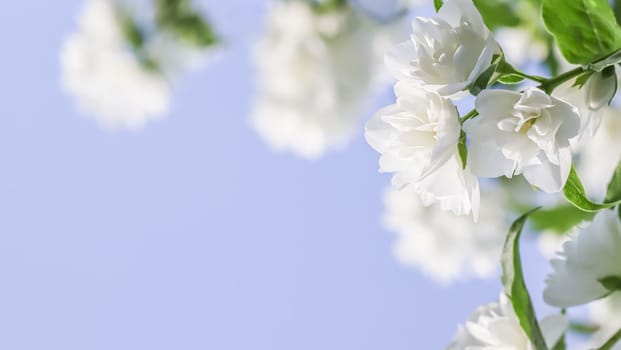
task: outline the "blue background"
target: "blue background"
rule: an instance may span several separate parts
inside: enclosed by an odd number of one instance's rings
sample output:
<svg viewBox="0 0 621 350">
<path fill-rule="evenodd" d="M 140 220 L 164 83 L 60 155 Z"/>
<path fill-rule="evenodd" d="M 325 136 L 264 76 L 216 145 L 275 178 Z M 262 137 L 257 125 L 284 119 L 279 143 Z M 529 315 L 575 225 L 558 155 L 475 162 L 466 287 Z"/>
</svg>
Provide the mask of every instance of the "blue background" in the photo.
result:
<svg viewBox="0 0 621 350">
<path fill-rule="evenodd" d="M 75 30 L 75 15 L 82 2 L 75 0 L 58 1 L 4 1 L 0 15 L 0 40 L 4 45 L 0 62 L 0 349 L 116 350 L 157 349 L 269 350 L 340 349 L 441 349 L 450 339 L 457 327 L 477 305 L 496 300 L 500 289 L 498 280 L 462 282 L 450 288 L 438 287 L 415 270 L 400 267 L 391 257 L 392 236 L 380 228 L 381 194 L 389 178 L 376 172 L 378 155 L 362 140 L 362 122 L 357 138 L 345 151 L 333 153 L 318 161 L 304 161 L 290 155 L 271 153 L 251 129 L 248 116 L 253 85 L 250 47 L 261 31 L 266 6 L 263 1 L 212 1 L 205 4 L 228 45 L 221 58 L 199 74 L 188 75 L 176 89 L 173 112 L 164 121 L 151 123 L 143 132 L 106 132 L 93 121 L 76 114 L 71 99 L 59 90 L 59 49 L 65 36 Z M 530 278 L 540 284 L 544 271 L 533 264 Z M 377 105 L 390 103 L 389 89 Z"/>
</svg>

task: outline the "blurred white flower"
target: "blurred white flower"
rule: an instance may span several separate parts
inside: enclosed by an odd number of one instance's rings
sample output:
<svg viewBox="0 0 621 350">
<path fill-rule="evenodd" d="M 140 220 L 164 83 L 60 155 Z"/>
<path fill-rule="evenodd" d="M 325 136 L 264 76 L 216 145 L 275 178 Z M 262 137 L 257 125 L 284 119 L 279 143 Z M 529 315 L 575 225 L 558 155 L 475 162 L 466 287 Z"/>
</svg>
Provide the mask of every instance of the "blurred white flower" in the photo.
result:
<svg viewBox="0 0 621 350">
<path fill-rule="evenodd" d="M 458 215 L 465 215 L 472 213 L 476 221 L 479 203 L 479 188 L 477 179 L 467 171 L 463 169 L 457 146 L 461 130 L 456 108 L 450 100 L 442 97 L 434 92 L 428 91 L 402 83 L 397 83 L 395 90 L 398 102 L 381 110 L 367 123 L 365 135 L 369 144 L 381 154 L 379 163 L 381 172 L 394 172 L 393 183 L 396 187 L 411 185 L 421 197 L 425 206 L 438 202 L 444 210 L 449 210 Z"/>
<path fill-rule="evenodd" d="M 521 66 L 530 61 L 535 62 L 539 62 L 545 59 L 548 53 L 548 50 L 545 42 L 538 41 L 531 32 L 525 28 L 518 27 L 512 28 L 506 26 L 495 31 L 494 35 L 509 62 L 517 66 Z"/>
<path fill-rule="evenodd" d="M 610 295 L 609 297 L 593 302 L 589 304 L 589 312 L 590 320 L 596 324 L 599 328 L 597 332 L 590 339 L 588 348 L 591 349 L 598 348 L 614 335 L 621 327 L 621 292 L 617 292 Z M 621 342 L 618 343 L 610 349 L 613 350 L 621 350 Z"/>
<path fill-rule="evenodd" d="M 466 323 L 459 326 L 453 341 L 446 349 L 451 350 L 472 350 L 476 349 L 497 350 L 530 350 L 534 349 L 527 336 L 521 327 L 518 319 L 507 297 L 503 294 L 500 298 L 500 302 L 486 305 L 479 308 L 473 312 Z M 563 315 L 552 315 L 540 320 L 540 326 L 544 338 L 549 348 L 555 345 L 567 329 L 568 323 Z"/>
<path fill-rule="evenodd" d="M 468 278 L 488 278 L 496 275 L 501 251 L 506 233 L 508 229 L 502 204 L 504 200 L 499 189 L 484 190 L 481 205 L 481 213 L 478 223 L 474 223 L 470 218 L 457 216 L 449 212 L 443 211 L 436 207 L 425 207 L 419 197 L 410 186 L 400 190 L 390 188 L 385 192 L 383 222 L 385 227 L 397 235 L 394 247 L 395 258 L 405 265 L 417 266 L 424 273 L 438 283 L 445 285 Z"/>
<path fill-rule="evenodd" d="M 280 1 L 275 3 L 267 18 L 267 31 L 256 48 L 255 57 L 258 91 L 252 121 L 260 136 L 276 150 L 293 152 L 303 157 L 314 158 L 321 156 L 326 150 L 343 146 L 355 131 L 359 117 L 375 73 L 372 32 L 369 23 L 348 7 L 320 14 L 305 1 Z"/>
<path fill-rule="evenodd" d="M 437 16 L 432 18 L 420 17 L 415 18 L 412 24 L 413 30 L 410 40 L 403 42 L 391 50 L 386 57 L 386 65 L 393 75 L 399 80 L 437 91 L 440 95 L 457 97 L 462 91 L 466 89 L 490 66 L 494 53 L 500 52 L 498 46 L 471 0 L 447 0 L 439 11 Z"/>
<path fill-rule="evenodd" d="M 79 108 L 88 114 L 92 114 L 102 125 L 112 128 L 122 127 L 131 128 L 140 128 L 149 120 L 161 118 L 168 110 L 171 91 L 169 85 L 164 76 L 147 68 L 130 49 L 122 30 L 119 13 L 115 2 L 110 0 L 88 0 L 80 12 L 78 20 L 80 30 L 67 39 L 61 52 L 62 85 L 67 92 L 75 97 Z"/>
<path fill-rule="evenodd" d="M 523 174 L 528 182 L 546 192 L 559 192 L 564 185 L 570 170 L 572 162 L 569 140 L 577 136 L 580 129 L 580 117 L 575 107 L 536 88 L 530 88 L 521 93 L 505 90 L 485 90 L 478 95 L 475 104 L 480 115 L 464 123 L 464 130 L 470 137 L 468 164 L 474 175 L 485 177 L 511 176 Z"/>
<path fill-rule="evenodd" d="M 560 307 L 567 307 L 579 305 L 602 298 L 610 293 L 599 280 L 610 277 L 621 277 L 621 224 L 617 212 L 612 210 L 605 210 L 598 213 L 591 224 L 587 226 L 565 243 L 559 257 L 550 261 L 554 271 L 548 276 L 544 293 L 544 300 L 550 305 Z"/>
</svg>

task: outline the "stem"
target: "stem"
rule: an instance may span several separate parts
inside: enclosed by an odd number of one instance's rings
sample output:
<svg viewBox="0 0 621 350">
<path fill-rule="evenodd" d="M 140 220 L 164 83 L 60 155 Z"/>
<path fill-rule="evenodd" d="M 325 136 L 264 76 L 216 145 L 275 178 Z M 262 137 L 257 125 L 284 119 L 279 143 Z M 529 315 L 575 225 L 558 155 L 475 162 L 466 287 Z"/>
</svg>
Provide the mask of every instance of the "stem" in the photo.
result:
<svg viewBox="0 0 621 350">
<path fill-rule="evenodd" d="M 605 344 L 601 346 L 598 350 L 611 350 L 616 343 L 621 339 L 621 329 L 611 337 Z"/>
<path fill-rule="evenodd" d="M 531 80 L 542 84 L 548 81 L 550 79 L 545 78 L 545 77 L 530 75 L 526 73 L 516 70 L 511 74 L 519 76 L 523 78 Z"/>
<path fill-rule="evenodd" d="M 585 72 L 585 69 L 582 67 L 578 67 L 574 69 L 557 76 L 553 78 L 548 79 L 541 83 L 542 84 L 537 87 L 549 94 L 551 94 L 554 89 L 560 85 L 576 77 Z"/>
<path fill-rule="evenodd" d="M 475 109 L 472 110 L 461 118 L 460 119 L 460 123 L 462 124 L 466 121 L 477 116 L 480 113 Z"/>
</svg>

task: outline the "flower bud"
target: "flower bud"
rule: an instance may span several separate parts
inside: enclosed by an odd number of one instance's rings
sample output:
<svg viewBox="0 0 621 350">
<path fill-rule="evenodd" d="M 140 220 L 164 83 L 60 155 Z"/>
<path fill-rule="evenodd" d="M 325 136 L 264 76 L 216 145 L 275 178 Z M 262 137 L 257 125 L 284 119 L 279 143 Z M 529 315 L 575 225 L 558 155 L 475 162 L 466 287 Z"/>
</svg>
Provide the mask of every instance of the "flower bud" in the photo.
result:
<svg viewBox="0 0 621 350">
<path fill-rule="evenodd" d="M 586 96 L 588 108 L 591 110 L 596 111 L 609 104 L 615 95 L 617 90 L 617 79 L 614 66 L 610 66 L 599 72 L 594 73 L 588 80 L 586 84 Z"/>
</svg>

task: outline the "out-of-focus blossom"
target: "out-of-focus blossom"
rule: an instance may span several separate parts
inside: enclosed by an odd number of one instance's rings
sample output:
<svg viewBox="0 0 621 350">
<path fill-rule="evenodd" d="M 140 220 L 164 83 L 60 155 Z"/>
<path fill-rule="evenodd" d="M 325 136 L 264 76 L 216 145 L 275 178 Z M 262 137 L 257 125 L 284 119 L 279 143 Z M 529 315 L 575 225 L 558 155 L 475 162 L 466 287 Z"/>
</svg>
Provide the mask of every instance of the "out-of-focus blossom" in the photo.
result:
<svg viewBox="0 0 621 350">
<path fill-rule="evenodd" d="M 212 48 L 193 46 L 176 37 L 169 27 L 163 28 L 145 28 L 132 17 L 129 3 L 117 0 L 87 0 L 78 16 L 78 31 L 67 38 L 61 50 L 62 87 L 74 97 L 80 110 L 98 120 L 104 127 L 140 129 L 149 121 L 161 118 L 169 111 L 172 83 L 185 71 L 202 67 L 211 55 Z M 146 7 L 140 7 L 140 12 L 146 12 Z"/>
<path fill-rule="evenodd" d="M 568 177 L 572 162 L 570 147 L 570 140 L 578 136 L 580 129 L 580 117 L 575 107 L 536 88 L 530 88 L 521 93 L 505 90 L 486 90 L 477 96 L 476 105 L 479 116 L 469 120 L 464 125 L 464 130 L 470 137 L 471 142 L 469 147 L 468 164 L 474 175 L 485 177 L 497 177 L 503 175 L 510 178 L 515 175 L 523 174 L 529 183 L 549 193 L 560 191 Z"/>
<path fill-rule="evenodd" d="M 607 278 L 621 278 L 621 229 L 621 223 L 616 211 L 610 210 L 605 210 L 598 213 L 592 223 L 587 226 L 565 243 L 559 257 L 551 261 L 553 272 L 548 276 L 544 293 L 544 299 L 548 304 L 559 307 L 569 307 L 584 304 L 601 298 L 610 293 L 602 281 Z"/>
<path fill-rule="evenodd" d="M 398 80 L 438 92 L 441 96 L 460 96 L 491 64 L 493 55 L 499 51 L 498 45 L 483 22 L 481 16 L 471 0 L 447 0 L 439 11 L 437 16 L 431 18 L 423 17 L 416 17 L 412 24 L 413 30 L 410 40 L 403 42 L 391 50 L 386 57 L 386 65 L 391 72 Z"/>
<path fill-rule="evenodd" d="M 505 27 L 495 31 L 494 35 L 509 62 L 515 65 L 520 66 L 528 62 L 538 62 L 546 58 L 548 51 L 545 42 L 538 41 L 528 29 L 519 27 L 512 28 L 510 27 Z"/>
<path fill-rule="evenodd" d="M 400 82 L 394 87 L 398 102 L 381 110 L 367 123 L 365 135 L 369 144 L 380 153 L 380 172 L 394 172 L 393 183 L 396 187 L 412 186 L 421 197 L 425 207 L 438 202 L 443 210 L 449 210 L 458 215 L 466 215 L 472 213 L 476 221 L 479 204 L 479 187 L 477 179 L 464 169 L 458 151 L 458 142 L 461 130 L 456 109 L 452 102 L 436 93 Z"/>
<path fill-rule="evenodd" d="M 502 203 L 506 202 L 501 191 L 495 188 L 483 191 L 479 221 L 475 225 L 469 217 L 456 216 L 437 207 L 425 207 L 416 193 L 410 186 L 400 190 L 390 188 L 385 192 L 383 221 L 386 228 L 397 235 L 394 247 L 394 254 L 401 263 L 418 267 L 428 276 L 440 284 L 446 285 L 461 279 L 472 278 L 488 278 L 496 275 L 501 250 L 508 227 Z"/>
<path fill-rule="evenodd" d="M 171 90 L 166 78 L 140 60 L 131 49 L 124 35 L 119 10 L 115 2 L 108 0 L 88 0 L 79 15 L 79 30 L 67 39 L 61 51 L 62 84 L 66 91 L 75 97 L 79 108 L 97 119 L 102 125 L 112 128 L 141 128 L 149 120 L 160 118 L 168 112 Z"/>
<path fill-rule="evenodd" d="M 257 94 L 252 118 L 252 122 L 259 135 L 276 151 L 289 151 L 304 158 L 316 158 L 322 156 L 327 150 L 340 148 L 347 144 L 356 129 L 367 98 L 378 80 L 379 72 L 378 52 L 386 49 L 394 32 L 399 30 L 399 25 L 380 26 L 349 6 L 338 7 L 327 11 L 318 11 L 306 1 L 279 1 L 273 4 L 267 19 L 266 32 L 257 45 L 255 52 L 255 61 L 257 73 Z"/>
<path fill-rule="evenodd" d="M 499 303 L 494 303 L 483 306 L 474 311 L 465 324 L 460 325 L 452 343 L 445 349 L 450 350 L 472 350 L 476 349 L 495 350 L 533 350 L 534 348 L 520 325 L 519 321 L 507 297 L 503 293 Z M 568 323 L 563 315 L 553 315 L 540 320 L 540 326 L 544 339 L 548 347 L 554 346 L 567 329 Z"/>
</svg>

